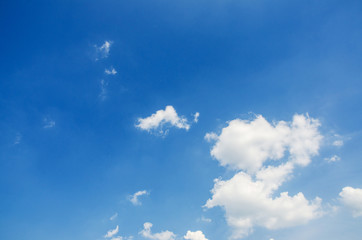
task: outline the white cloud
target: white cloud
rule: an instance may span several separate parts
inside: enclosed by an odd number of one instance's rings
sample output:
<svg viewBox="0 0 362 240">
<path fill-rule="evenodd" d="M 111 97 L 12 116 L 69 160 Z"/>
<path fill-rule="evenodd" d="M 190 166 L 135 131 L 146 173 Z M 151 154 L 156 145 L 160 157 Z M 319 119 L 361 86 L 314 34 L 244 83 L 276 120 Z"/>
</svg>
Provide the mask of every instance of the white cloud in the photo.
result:
<svg viewBox="0 0 362 240">
<path fill-rule="evenodd" d="M 155 113 L 148 117 L 144 118 L 138 118 L 138 124 L 136 124 L 136 127 L 141 129 L 143 130 L 150 131 L 155 130 L 159 132 L 161 134 L 167 134 L 168 130 L 164 131 L 163 129 L 164 125 L 167 129 L 169 126 L 173 126 L 182 129 L 186 129 L 187 131 L 190 127 L 191 126 L 187 123 L 187 119 L 183 117 L 178 116 L 178 115 L 173 107 L 174 106 L 166 106 L 165 110 L 159 110 Z"/>
<path fill-rule="evenodd" d="M 55 126 L 55 121 L 47 117 L 43 119 L 43 128 L 47 129 L 50 128 L 51 128 Z"/>
<path fill-rule="evenodd" d="M 117 73 L 117 71 L 112 67 L 109 69 L 105 69 L 105 73 L 108 75 L 116 75 Z"/>
<path fill-rule="evenodd" d="M 222 207 L 225 211 L 225 215 L 228 225 L 233 228 L 232 238 L 236 239 L 245 237 L 252 232 L 254 226 L 260 226 L 269 229 L 279 229 L 303 224 L 322 215 L 321 206 L 321 199 L 317 197 L 311 201 L 307 200 L 301 192 L 291 197 L 287 192 L 283 192 L 276 196 L 279 187 L 290 178 L 295 167 L 308 165 L 311 157 L 318 154 L 319 146 L 322 137 L 318 131 L 319 121 L 303 115 L 295 115 L 292 122 L 286 122 L 282 121 L 271 124 L 259 115 L 252 121 L 237 119 L 229 122 L 228 126 L 224 128 L 219 136 L 208 133 L 204 139 L 217 139 L 211 151 L 211 155 L 217 159 L 222 166 L 227 166 L 240 171 L 228 180 L 216 179 L 212 191 L 212 197 L 205 204 L 205 208 Z M 279 165 L 275 165 L 276 160 L 282 161 Z"/>
<path fill-rule="evenodd" d="M 112 221 L 114 220 L 118 217 L 118 213 L 116 213 L 110 217 L 111 222 Z"/>
<path fill-rule="evenodd" d="M 206 133 L 204 137 L 205 140 L 209 142 L 218 140 L 218 135 L 212 132 L 213 133 Z"/>
<path fill-rule="evenodd" d="M 316 155 L 319 149 L 319 145 L 322 138 L 318 131 L 319 121 L 303 115 L 295 115 L 291 123 L 281 121 L 277 123 L 271 124 L 264 119 L 260 114 L 252 121 L 237 119 L 230 121 L 228 126 L 223 129 L 211 151 L 211 155 L 217 159 L 222 166 L 228 166 L 233 169 L 242 170 L 253 173 L 260 169 L 266 160 L 277 160 L 283 158 L 286 151 L 289 151 L 289 158 L 295 163 L 304 166 L 310 162 L 310 157 Z M 211 139 L 216 137 L 209 132 L 204 138 Z"/>
<path fill-rule="evenodd" d="M 344 145 L 344 142 L 341 140 L 336 140 L 331 144 L 338 147 L 340 147 Z"/>
<path fill-rule="evenodd" d="M 136 206 L 137 205 L 141 205 L 141 203 L 138 198 L 143 195 L 150 195 L 148 194 L 150 193 L 145 190 L 141 190 L 143 191 L 139 191 L 134 194 L 129 196 L 128 198 L 131 203 Z"/>
<path fill-rule="evenodd" d="M 339 195 L 341 198 L 342 203 L 352 211 L 353 218 L 354 217 L 361 217 L 362 215 L 362 189 L 358 188 L 353 188 L 348 186 L 343 188 Z"/>
<path fill-rule="evenodd" d="M 106 58 L 108 57 L 110 52 L 110 48 L 113 43 L 112 41 L 105 41 L 103 45 L 99 46 L 95 45 L 96 53 L 96 60 L 98 60 L 102 58 Z"/>
<path fill-rule="evenodd" d="M 152 223 L 147 222 L 145 223 L 144 224 L 144 229 L 138 234 L 140 234 L 144 237 L 149 239 L 162 240 L 174 240 L 176 236 L 173 232 L 167 231 L 163 231 L 159 233 L 151 233 L 151 231 Z"/>
<path fill-rule="evenodd" d="M 100 82 L 100 89 L 101 87 L 100 91 L 101 89 L 99 96 L 99 98 L 102 100 L 100 101 L 104 101 L 107 97 L 107 90 L 108 82 L 103 79 Z"/>
<path fill-rule="evenodd" d="M 330 163 L 338 161 L 340 161 L 341 158 L 339 156 L 335 155 L 332 156 L 328 158 L 324 158 L 324 160 Z"/>
<path fill-rule="evenodd" d="M 105 236 L 103 237 L 106 238 L 110 238 L 117 234 L 119 230 L 119 226 L 117 225 L 118 226 L 114 229 L 109 230 Z"/>
<path fill-rule="evenodd" d="M 202 232 L 203 231 L 194 231 L 196 232 L 187 231 L 187 233 L 184 237 L 184 239 L 193 240 L 208 240 Z"/>
<path fill-rule="evenodd" d="M 197 123 L 200 115 L 199 111 L 198 113 L 197 111 L 194 115 L 194 122 Z"/>
</svg>

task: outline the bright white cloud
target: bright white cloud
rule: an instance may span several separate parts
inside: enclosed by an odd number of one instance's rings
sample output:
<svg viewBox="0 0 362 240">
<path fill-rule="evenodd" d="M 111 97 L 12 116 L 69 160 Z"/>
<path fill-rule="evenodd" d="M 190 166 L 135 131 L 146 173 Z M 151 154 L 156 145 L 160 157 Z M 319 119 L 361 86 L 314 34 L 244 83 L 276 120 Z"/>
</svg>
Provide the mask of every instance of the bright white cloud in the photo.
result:
<svg viewBox="0 0 362 240">
<path fill-rule="evenodd" d="M 103 237 L 106 238 L 110 238 L 117 234 L 119 230 L 119 226 L 117 225 L 118 226 L 114 229 L 109 230 L 105 236 Z"/>
<path fill-rule="evenodd" d="M 353 188 L 348 186 L 343 188 L 339 195 L 341 198 L 342 203 L 352 211 L 353 218 L 354 217 L 361 217 L 362 215 L 362 189 L 358 188 Z"/>
<path fill-rule="evenodd" d="M 318 131 L 319 121 L 303 115 L 295 115 L 291 123 L 281 121 L 277 123 L 271 124 L 260 115 L 252 121 L 238 119 L 230 121 L 228 126 L 223 129 L 211 151 L 211 155 L 217 159 L 222 166 L 228 166 L 234 169 L 247 171 L 252 173 L 260 169 L 266 160 L 277 160 L 283 158 L 286 151 L 289 151 L 289 158 L 295 163 L 304 166 L 310 162 L 310 157 L 318 153 L 320 142 L 322 138 Z M 206 139 L 212 139 L 216 137 L 210 133 L 205 136 Z"/>
<path fill-rule="evenodd" d="M 208 240 L 202 232 L 203 231 L 197 231 L 193 232 L 191 231 L 187 231 L 187 233 L 184 237 L 184 239 L 193 240 Z"/>
<path fill-rule="evenodd" d="M 53 128 L 55 125 L 55 121 L 47 117 L 43 119 L 43 128 L 47 129 L 49 128 Z"/>
<path fill-rule="evenodd" d="M 194 115 L 194 122 L 197 123 L 200 115 L 199 111 L 198 113 L 197 111 Z"/>
<path fill-rule="evenodd" d="M 112 67 L 109 69 L 105 69 L 105 73 L 108 75 L 116 75 L 117 73 L 117 71 Z"/>
<path fill-rule="evenodd" d="M 335 140 L 332 144 L 335 146 L 340 147 L 344 145 L 344 142 L 341 140 Z"/>
<path fill-rule="evenodd" d="M 341 158 L 339 156 L 335 155 L 332 156 L 328 158 L 324 158 L 324 160 L 330 163 L 338 161 L 340 161 Z"/>
<path fill-rule="evenodd" d="M 143 195 L 149 195 L 149 192 L 145 190 L 141 190 L 143 191 L 139 191 L 135 193 L 134 194 L 129 196 L 128 198 L 131 203 L 136 206 L 136 205 L 140 205 L 143 204 L 139 201 L 139 197 Z"/>
<path fill-rule="evenodd" d="M 111 222 L 112 221 L 114 220 L 118 217 L 118 213 L 116 213 L 110 217 Z"/>
<path fill-rule="evenodd" d="M 211 151 L 211 155 L 217 159 L 222 166 L 227 166 L 240 171 L 228 180 L 216 179 L 212 191 L 212 197 L 206 202 L 205 207 L 210 208 L 219 206 L 225 209 L 225 215 L 227 222 L 233 229 L 232 239 L 244 238 L 252 232 L 254 226 L 260 226 L 269 229 L 279 229 L 303 224 L 322 215 L 321 206 L 321 199 L 317 197 L 311 201 L 307 200 L 301 192 L 291 197 L 287 192 L 283 192 L 276 196 L 277 191 L 282 184 L 291 177 L 293 171 L 296 166 L 304 166 L 309 163 L 312 156 L 317 155 L 322 137 L 318 130 L 319 121 L 303 115 L 295 115 L 292 122 L 286 122 L 282 121 L 271 124 L 260 115 L 251 121 L 237 119 L 229 122 L 228 126 L 224 128 L 219 136 L 209 133 L 204 139 L 217 139 Z M 278 160 L 284 160 L 278 165 L 273 164 Z"/>
<path fill-rule="evenodd" d="M 136 127 L 141 129 L 143 130 L 150 131 L 155 130 L 159 132 L 161 134 L 167 134 L 168 129 L 164 132 L 163 127 L 169 128 L 167 127 L 172 126 L 182 129 L 186 129 L 187 131 L 190 127 L 191 126 L 187 123 L 187 119 L 183 117 L 178 115 L 173 107 L 174 106 L 166 106 L 165 110 L 159 110 L 155 113 L 148 117 L 144 118 L 139 118 L 138 120 L 138 124 L 136 124 Z"/>
<path fill-rule="evenodd" d="M 95 45 L 96 53 L 96 60 L 98 60 L 102 58 L 106 58 L 108 57 L 110 52 L 110 48 L 113 42 L 111 41 L 105 41 L 103 45 L 99 46 Z"/>
<path fill-rule="evenodd" d="M 167 231 L 163 231 L 159 233 L 152 233 L 151 231 L 152 223 L 147 222 L 145 223 L 144 224 L 144 228 L 139 234 L 146 238 L 150 239 L 161 240 L 174 240 L 176 236 L 173 232 Z"/>
</svg>

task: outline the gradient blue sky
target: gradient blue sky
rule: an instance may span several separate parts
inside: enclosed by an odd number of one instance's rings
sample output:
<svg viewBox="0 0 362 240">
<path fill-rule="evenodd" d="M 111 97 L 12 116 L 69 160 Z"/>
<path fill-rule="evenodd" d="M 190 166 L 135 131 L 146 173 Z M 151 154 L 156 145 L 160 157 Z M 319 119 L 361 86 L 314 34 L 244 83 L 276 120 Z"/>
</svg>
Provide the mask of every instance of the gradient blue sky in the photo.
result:
<svg viewBox="0 0 362 240">
<path fill-rule="evenodd" d="M 173 231 L 181 240 L 188 230 L 201 230 L 209 240 L 228 239 L 233 233 L 225 218 L 225 211 L 219 207 L 208 209 L 202 207 L 211 196 L 215 178 L 230 179 L 236 172 L 222 166 L 210 153 L 213 145 L 204 139 L 205 133 L 214 132 L 220 134 L 232 119 L 253 119 L 255 114 L 260 114 L 268 121 L 292 121 L 294 114 L 307 114 L 321 122 L 319 133 L 324 136 L 318 153 L 307 167 L 295 169 L 292 178 L 283 185 L 280 191 L 287 191 L 293 195 L 301 191 L 308 200 L 320 196 L 327 213 L 302 225 L 272 230 L 259 226 L 246 239 L 286 240 L 295 239 L 345 239 L 356 240 L 361 238 L 362 217 L 353 217 L 349 209 L 341 203 L 339 194 L 345 186 L 362 189 L 362 107 L 362 2 L 357 0 L 339 1 L 335 0 L 225 1 L 186 1 L 60 0 L 48 1 L 2 0 L 0 7 L 0 239 L 77 240 L 104 239 L 105 233 L 119 225 L 119 236 L 134 236 L 135 240 L 146 239 L 139 234 L 145 222 L 152 222 L 152 232 Z M 170 126 L 167 136 L 135 127 L 138 119 L 147 117 L 169 105 L 173 106 L 179 116 L 187 118 L 192 127 L 187 131 Z M 128 196 L 145 189 L 149 194 L 139 197 L 142 204 L 134 206 Z M 108 56 L 100 48 L 106 41 L 111 43 Z M 325 159 L 335 155 L 339 157 L 339 161 L 328 163 Z M 104 70 L 113 68 L 118 72 L 114 75 L 107 75 Z M 193 115 L 200 112 L 199 122 L 192 123 Z M 343 146 L 332 146 L 335 140 L 343 141 Z M 117 212 L 117 218 L 109 220 Z"/>
</svg>

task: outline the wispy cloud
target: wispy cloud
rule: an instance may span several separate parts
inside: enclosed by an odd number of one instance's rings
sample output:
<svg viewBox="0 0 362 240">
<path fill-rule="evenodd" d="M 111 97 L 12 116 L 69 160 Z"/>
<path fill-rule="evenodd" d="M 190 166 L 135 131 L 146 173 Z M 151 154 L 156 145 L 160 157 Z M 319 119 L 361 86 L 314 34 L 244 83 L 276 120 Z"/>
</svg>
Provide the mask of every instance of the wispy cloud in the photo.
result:
<svg viewBox="0 0 362 240">
<path fill-rule="evenodd" d="M 110 238 L 117 234 L 119 231 L 119 226 L 117 225 L 115 229 L 112 229 L 108 231 L 104 237 L 105 238 Z"/>
<path fill-rule="evenodd" d="M 103 45 L 99 46 L 96 45 L 94 46 L 96 50 L 96 59 L 95 59 L 96 61 L 103 58 L 107 58 L 108 57 L 110 52 L 110 48 L 113 43 L 112 41 L 105 41 Z"/>
<path fill-rule="evenodd" d="M 341 158 L 339 156 L 335 155 L 332 156 L 327 158 L 324 158 L 324 160 L 330 163 L 340 161 Z"/>
<path fill-rule="evenodd" d="M 111 222 L 112 221 L 114 220 L 118 217 L 118 213 L 116 213 L 110 217 Z"/>
<path fill-rule="evenodd" d="M 43 120 L 43 128 L 46 129 L 53 128 L 55 125 L 56 124 L 55 121 L 48 117 L 45 117 Z"/>
<path fill-rule="evenodd" d="M 100 81 L 100 92 L 98 97 L 99 97 L 101 101 L 104 101 L 107 97 L 107 91 L 108 81 L 107 81 L 103 79 L 101 80 Z"/>
<path fill-rule="evenodd" d="M 139 205 L 143 204 L 139 201 L 139 197 L 145 195 L 149 195 L 149 192 L 145 190 L 141 190 L 143 191 L 139 191 L 135 193 L 132 195 L 128 196 L 128 200 L 134 205 L 137 206 L 135 205 Z"/>
<path fill-rule="evenodd" d="M 20 144 L 20 143 L 22 139 L 22 135 L 19 133 L 17 133 L 15 137 L 15 139 L 13 144 L 15 145 Z"/>
<path fill-rule="evenodd" d="M 105 69 L 105 74 L 110 75 L 116 75 L 117 74 L 117 70 L 116 72 L 115 68 L 111 67 L 110 69 Z"/>
</svg>

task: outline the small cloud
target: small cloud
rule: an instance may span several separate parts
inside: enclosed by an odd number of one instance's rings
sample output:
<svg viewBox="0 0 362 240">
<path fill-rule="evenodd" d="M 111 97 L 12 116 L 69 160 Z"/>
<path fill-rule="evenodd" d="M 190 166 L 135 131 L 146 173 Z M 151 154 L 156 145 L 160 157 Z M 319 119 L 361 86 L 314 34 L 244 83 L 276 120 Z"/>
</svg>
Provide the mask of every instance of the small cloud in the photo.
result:
<svg viewBox="0 0 362 240">
<path fill-rule="evenodd" d="M 198 121 L 198 119 L 200 115 L 199 111 L 198 113 L 197 111 L 194 115 L 194 122 L 197 123 Z"/>
<path fill-rule="evenodd" d="M 339 156 L 335 155 L 333 155 L 333 156 L 328 158 L 324 158 L 324 160 L 330 163 L 338 161 L 340 161 L 341 158 Z"/>
<path fill-rule="evenodd" d="M 110 217 L 111 222 L 112 221 L 114 220 L 118 217 L 118 213 L 116 213 Z"/>
<path fill-rule="evenodd" d="M 105 41 L 103 45 L 99 46 L 96 45 L 94 46 L 96 50 L 96 59 L 95 59 L 96 61 L 103 58 L 107 58 L 108 57 L 110 52 L 110 48 L 113 43 L 112 41 Z"/>
<path fill-rule="evenodd" d="M 103 101 L 107 98 L 107 90 L 108 82 L 103 79 L 100 82 L 100 89 L 101 87 L 100 91 L 101 89 L 99 96 L 100 100 Z"/>
<path fill-rule="evenodd" d="M 187 231 L 187 233 L 184 237 L 184 239 L 191 240 L 208 240 L 202 232 L 203 231 L 197 231 L 193 232 L 191 231 Z"/>
<path fill-rule="evenodd" d="M 109 69 L 105 69 L 105 74 L 110 75 L 116 75 L 117 73 L 117 71 L 112 67 Z"/>
<path fill-rule="evenodd" d="M 119 230 L 119 226 L 117 225 L 118 226 L 114 229 L 109 230 L 105 236 L 103 237 L 106 238 L 110 238 L 117 234 Z"/>
<path fill-rule="evenodd" d="M 331 144 L 334 146 L 340 147 L 344 145 L 344 144 L 343 140 L 336 140 Z"/>
<path fill-rule="evenodd" d="M 163 231 L 159 233 L 152 233 L 151 231 L 152 223 L 147 222 L 145 223 L 144 224 L 144 228 L 139 234 L 146 238 L 150 239 L 159 240 L 174 240 L 176 236 L 173 232 L 167 231 Z"/>
<path fill-rule="evenodd" d="M 205 222 L 209 223 L 213 221 L 209 218 L 206 218 L 203 216 L 197 220 L 200 222 L 201 220 L 201 222 Z"/>
<path fill-rule="evenodd" d="M 216 141 L 218 139 L 218 135 L 212 132 L 210 133 L 206 133 L 206 136 L 205 134 L 204 138 L 207 142 Z"/>
<path fill-rule="evenodd" d="M 43 127 L 44 129 L 53 128 L 55 125 L 55 121 L 47 117 L 46 116 L 43 120 Z"/>
<path fill-rule="evenodd" d="M 110 239 L 112 240 L 121 240 L 125 239 L 121 236 L 116 236 L 112 238 Z"/>
<path fill-rule="evenodd" d="M 128 199 L 132 204 L 136 206 L 136 205 L 140 205 L 142 204 L 139 200 L 138 198 L 143 195 L 150 195 L 148 194 L 150 193 L 145 190 L 141 190 L 143 191 L 139 191 L 134 194 L 129 196 Z"/>
<path fill-rule="evenodd" d="M 190 126 L 187 121 L 187 119 L 183 117 L 178 115 L 173 106 L 166 106 L 165 110 L 159 110 L 155 113 L 148 117 L 144 118 L 138 118 L 138 124 L 136 124 L 136 127 L 142 130 L 150 131 L 154 130 L 163 135 L 167 135 L 170 126 L 176 127 L 182 129 L 189 130 Z M 166 126 L 167 130 L 162 130 Z"/>
<path fill-rule="evenodd" d="M 17 133 L 15 137 L 15 139 L 13 144 L 15 145 L 20 144 L 20 143 L 22 139 L 22 135 L 19 133 Z"/>
</svg>

